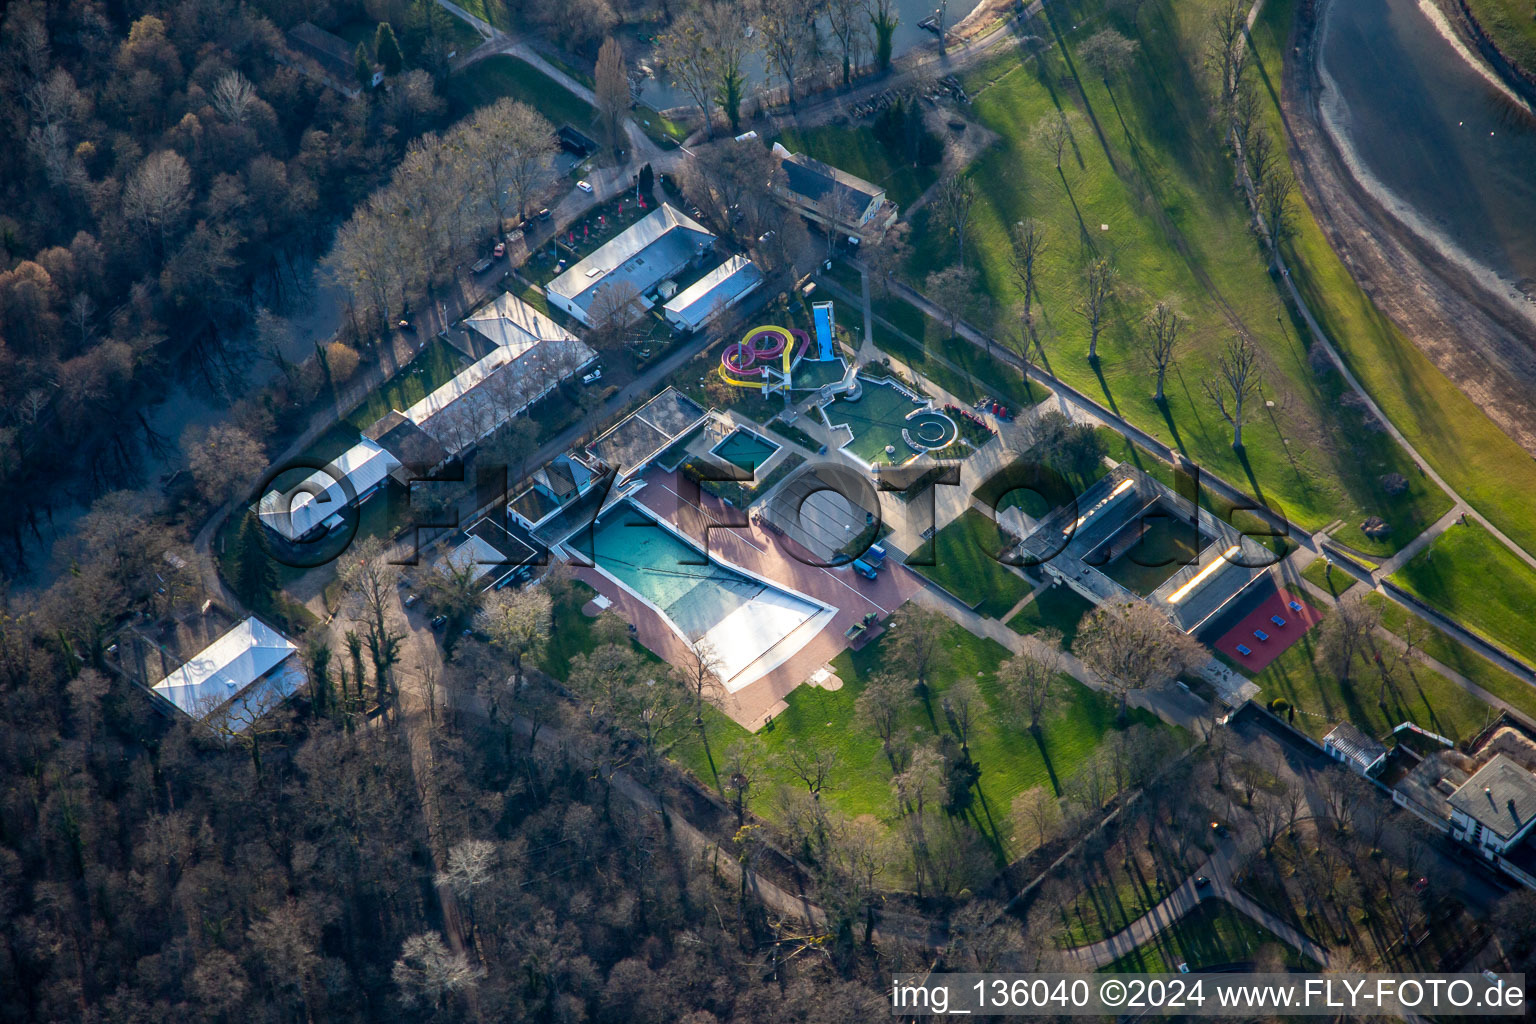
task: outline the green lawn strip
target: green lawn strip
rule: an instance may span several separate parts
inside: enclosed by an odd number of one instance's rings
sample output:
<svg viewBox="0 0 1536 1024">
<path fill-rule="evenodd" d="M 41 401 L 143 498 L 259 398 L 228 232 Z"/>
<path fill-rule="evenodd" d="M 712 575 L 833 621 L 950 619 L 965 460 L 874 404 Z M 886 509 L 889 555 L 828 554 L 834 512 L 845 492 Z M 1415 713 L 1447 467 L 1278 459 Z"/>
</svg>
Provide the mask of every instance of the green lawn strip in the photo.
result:
<svg viewBox="0 0 1536 1024">
<path fill-rule="evenodd" d="M 1358 581 L 1350 573 L 1335 567 L 1331 574 L 1327 572 L 1327 565 L 1323 558 L 1319 557 L 1309 564 L 1299 575 L 1336 598 L 1348 591 Z"/>
<path fill-rule="evenodd" d="M 468 364 L 463 355 L 441 338 L 434 338 L 400 371 L 381 387 L 372 391 L 360 405 L 345 417 L 345 421 L 359 431 L 365 429 L 391 410 L 404 411 L 431 392 L 449 381 Z"/>
<path fill-rule="evenodd" d="M 1389 580 L 1469 629 L 1528 662 L 1536 662 L 1536 618 L 1531 614 L 1536 605 L 1536 572 L 1481 526 L 1471 522 L 1452 526 L 1423 551 L 1390 576 Z"/>
<path fill-rule="evenodd" d="M 586 131 L 597 118 L 592 106 L 525 61 L 506 55 L 496 55 L 477 62 L 450 79 L 447 91 L 451 102 L 457 110 L 466 111 L 487 105 L 503 97 L 509 97 L 535 108 L 556 127 L 566 123 L 580 130 Z"/>
<path fill-rule="evenodd" d="M 1074 591 L 1064 586 L 1053 586 L 1040 591 L 1036 597 L 1007 622 L 1007 626 L 1016 632 L 1028 635 L 1047 627 L 1057 629 L 1062 635 L 1062 644 L 1066 649 L 1070 647 L 1082 619 L 1093 606 Z"/>
<path fill-rule="evenodd" d="M 915 168 L 893 160 L 887 150 L 876 140 L 874 130 L 866 125 L 828 125 L 812 128 L 788 128 L 777 140 L 792 152 L 805 154 L 885 188 L 889 199 L 903 209 L 914 201 L 938 178 L 935 168 Z"/>
<path fill-rule="evenodd" d="M 904 301 L 893 299 L 872 299 L 872 308 L 877 315 L 896 327 L 896 332 L 877 324 L 876 342 L 881 349 L 969 405 L 987 396 L 1006 402 L 1014 416 L 1024 415 L 1030 408 L 1050 397 L 1046 389 L 1028 381 L 1017 368 L 963 340 L 950 337 L 947 326 L 939 323 Z"/>
<path fill-rule="evenodd" d="M 1447 482 L 1517 544 L 1536 553 L 1536 514 L 1526 496 L 1536 492 L 1536 463 L 1447 378 L 1365 297 L 1311 216 L 1300 216 L 1287 259 L 1298 289 L 1358 379 L 1398 429 Z M 1277 91 L 1280 85 L 1281 56 L 1285 51 L 1295 0 L 1274 0 L 1263 7 L 1253 35 L 1259 57 L 1257 68 Z M 1273 133 L 1280 138 L 1280 113 L 1272 105 L 1265 109 Z M 1340 532 L 1339 539 L 1368 552 L 1378 550 Z M 1390 514 L 1381 511 L 1403 543 L 1409 539 Z M 1399 469 L 1416 488 L 1423 480 L 1415 471 Z M 1345 516 L 1346 523 L 1356 524 L 1355 516 Z"/>
<path fill-rule="evenodd" d="M 781 417 L 775 417 L 766 423 L 766 429 L 790 441 L 798 444 L 813 452 L 817 451 L 821 444 L 804 431 L 793 425 L 785 422 Z"/>
<path fill-rule="evenodd" d="M 1419 650 L 1532 718 L 1536 718 L 1536 688 L 1500 667 L 1458 640 L 1419 619 L 1410 611 L 1378 594 L 1370 594 L 1365 600 L 1381 606 L 1383 627 L 1400 636 L 1406 636 L 1410 623 L 1417 623 Z"/>
<path fill-rule="evenodd" d="M 731 743 L 744 742 L 757 753 L 760 764 L 750 800 L 755 812 L 772 817 L 777 788 L 802 785 L 785 767 L 784 750 L 790 742 L 836 750 L 837 764 L 823 792 L 823 800 L 845 816 L 871 815 L 888 822 L 895 816 L 889 785 L 891 772 L 878 738 L 855 719 L 854 703 L 871 674 L 902 669 L 886 664 L 884 643 L 878 640 L 857 652 L 845 651 L 831 662 L 845 686 L 834 692 L 802 685 L 786 697 L 788 708 L 757 734 L 749 733 L 716 709 L 706 708 L 704 735 L 690 726 L 678 731 L 669 755 L 708 786 L 717 787 L 716 770 Z M 1000 701 L 994 672 L 1009 653 L 999 645 L 952 625 L 943 643 L 948 661 L 931 682 L 933 716 L 915 694 L 898 730 L 916 743 L 935 740 L 935 729 L 946 729 L 939 706 L 943 694 L 961 678 L 975 678 L 987 707 L 973 728 L 970 751 L 982 770 L 976 813 L 983 829 L 996 831 L 1005 848 L 1010 841 L 1008 820 L 1013 797 L 1031 788 L 1066 784 L 1116 726 L 1116 703 L 1063 676 L 1059 701 L 1042 723 L 1041 740 L 1003 725 L 995 709 Z M 595 647 L 591 620 L 580 609 L 596 592 L 578 582 L 571 599 L 556 606 L 551 636 L 539 664 L 555 678 L 567 679 L 572 658 Z M 1152 715 L 1133 709 L 1128 724 L 1160 725 Z M 648 651 L 645 658 L 660 664 Z"/>
<path fill-rule="evenodd" d="M 1530 0 L 1465 0 L 1474 18 L 1497 48 L 1505 57 L 1528 74 L 1536 73 L 1536 9 Z"/>
<path fill-rule="evenodd" d="M 1146 888 L 1138 881 L 1127 877 L 1125 869 L 1117 863 L 1109 881 L 1097 879 L 1087 882 L 1075 905 L 1064 908 L 1061 933 L 1056 937 L 1058 942 L 1064 949 L 1090 944 L 1112 936 L 1152 909 L 1165 894 Z"/>
<path fill-rule="evenodd" d="M 1257 950 L 1263 945 L 1274 944 L 1284 949 L 1286 966 L 1298 968 L 1316 967 L 1273 934 L 1220 899 L 1206 899 L 1151 941 L 1100 969 L 1100 973 L 1174 973 L 1182 962 L 1192 970 L 1252 961 Z"/>
<path fill-rule="evenodd" d="M 456 4 L 466 12 L 500 29 L 507 30 L 514 27 L 510 18 L 511 5 L 494 0 L 461 0 Z"/>
<path fill-rule="evenodd" d="M 979 614 L 995 618 L 1002 616 L 1031 591 L 1029 582 L 994 557 L 1002 550 L 1003 537 L 995 523 L 975 509 L 967 509 L 959 518 L 938 532 L 934 539 L 921 545 L 907 560 L 911 567 L 961 600 L 971 604 Z"/>
<path fill-rule="evenodd" d="M 1283 698 L 1297 710 L 1291 724 L 1319 740 L 1341 721 L 1350 721 L 1371 736 L 1383 737 L 1402 722 L 1410 722 L 1458 741 L 1471 735 L 1487 724 L 1488 706 L 1455 683 L 1423 665 L 1414 664 L 1410 671 L 1400 670 L 1383 693 L 1381 678 L 1372 666 L 1357 665 L 1348 684 L 1318 667 L 1315 660 L 1316 631 L 1310 631 L 1253 678 L 1262 691 L 1259 700 L 1266 705 L 1278 697 Z"/>
<path fill-rule="evenodd" d="M 1201 63 L 1214 0 L 1194 0 L 1145 14 L 1158 31 L 1132 28 L 1125 13 L 1083 18 L 1044 11 L 1066 34 L 1069 49 L 1056 48 L 1003 76 L 976 97 L 972 112 L 1002 137 L 971 168 L 977 194 L 966 257 L 978 264 L 987 292 L 1003 302 L 1015 295 L 1008 258 L 1010 225 L 1029 216 L 1043 224 L 1051 247 L 1038 267 L 1037 319 L 1050 371 L 1309 530 L 1341 517 L 1351 527 L 1376 514 L 1395 526 L 1385 541 L 1350 540 L 1367 551 L 1392 551 L 1450 506 L 1449 498 L 1420 478 L 1411 461 L 1384 433 L 1364 429 L 1361 412 L 1341 407 L 1342 380 L 1316 376 L 1250 230 L 1245 208 L 1232 186 L 1232 168 L 1212 119 Z M 1215 374 L 1221 346 L 1240 328 L 1263 352 L 1263 395 L 1247 419 L 1242 452 L 1232 449 L 1230 429 L 1200 385 Z M 1140 318 L 1157 299 L 1174 299 L 1189 318 L 1164 407 L 1154 403 L 1141 342 Z M 1141 41 L 1133 71 L 1110 90 L 1093 74 L 1084 74 L 1085 103 L 1071 82 L 1070 49 L 1107 23 Z M 1086 360 L 1088 333 L 1079 311 L 1085 266 L 1093 259 L 1112 257 L 1118 272 L 1096 367 Z M 944 224 L 926 208 L 916 215 L 910 276 L 916 281 L 954 260 L 955 244 Z M 1081 120 L 1059 175 L 1052 154 L 1030 140 L 1033 125 L 1059 108 L 1070 107 Z M 1390 497 L 1379 479 L 1395 472 L 1411 481 L 1406 494 Z"/>
</svg>

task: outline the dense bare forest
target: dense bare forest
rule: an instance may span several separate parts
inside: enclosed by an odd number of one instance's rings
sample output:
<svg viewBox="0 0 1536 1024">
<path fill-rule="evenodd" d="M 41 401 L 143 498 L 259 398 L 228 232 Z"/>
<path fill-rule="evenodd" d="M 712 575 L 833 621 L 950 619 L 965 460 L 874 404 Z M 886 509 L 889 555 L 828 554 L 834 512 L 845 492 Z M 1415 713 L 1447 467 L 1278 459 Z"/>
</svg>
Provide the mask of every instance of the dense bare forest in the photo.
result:
<svg viewBox="0 0 1536 1024">
<path fill-rule="evenodd" d="M 413 762 L 407 726 L 296 707 L 238 745 L 224 748 L 188 724 L 163 722 L 139 692 L 90 667 L 53 655 L 36 619 L 7 617 L 0 627 L 0 892 L 0 1021 L 366 1020 L 835 1021 L 870 1019 L 885 1012 L 868 957 L 852 939 L 832 949 L 771 921 L 751 895 L 690 863 L 669 828 L 613 791 L 615 772 L 643 769 L 621 732 L 566 723 L 558 744 L 538 743 L 483 719 L 427 722 L 430 768 Z M 441 920 L 439 889 L 456 895 L 455 921 Z M 537 702 L 549 714 L 549 698 L 524 691 L 520 712 Z M 430 835 L 422 807 L 432 807 L 436 829 Z"/>
<path fill-rule="evenodd" d="M 390 172 L 413 137 L 442 123 L 447 109 L 440 92 L 455 22 L 435 4 L 411 0 L 372 4 L 205 1 L 87 3 L 8 4 L 0 26 L 0 202 L 0 489 L 33 497 L 0 510 L 7 564 L 17 566 L 26 533 L 56 509 L 138 481 L 138 460 L 145 450 L 178 441 L 153 436 L 141 411 L 181 380 L 217 393 L 240 392 L 233 346 L 259 308 L 280 307 L 307 281 L 314 259 L 327 248 L 336 224 Z M 334 27 L 348 19 L 390 20 L 399 62 L 389 90 L 356 100 L 302 71 L 284 33 L 307 19 Z"/>
</svg>

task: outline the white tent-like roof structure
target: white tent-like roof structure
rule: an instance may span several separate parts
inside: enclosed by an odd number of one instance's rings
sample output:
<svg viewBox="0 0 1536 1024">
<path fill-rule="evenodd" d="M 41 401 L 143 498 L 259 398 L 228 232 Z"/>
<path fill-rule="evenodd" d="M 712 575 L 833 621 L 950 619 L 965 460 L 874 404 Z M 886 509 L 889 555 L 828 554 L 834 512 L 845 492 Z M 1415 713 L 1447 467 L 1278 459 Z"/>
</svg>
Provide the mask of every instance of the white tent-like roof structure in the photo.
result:
<svg viewBox="0 0 1536 1024">
<path fill-rule="evenodd" d="M 317 471 L 286 492 L 268 491 L 258 503 L 258 515 L 262 523 L 289 541 L 296 541 L 306 536 L 357 498 L 367 495 L 401 464 L 389 453 L 372 440 L 363 439 L 331 463 L 327 470 Z"/>
<path fill-rule="evenodd" d="M 284 635 L 255 617 L 248 617 L 151 688 L 154 693 L 186 715 L 205 722 L 217 717 L 234 733 L 243 732 L 251 723 L 296 693 L 306 678 L 297 656 L 297 647 Z"/>
</svg>

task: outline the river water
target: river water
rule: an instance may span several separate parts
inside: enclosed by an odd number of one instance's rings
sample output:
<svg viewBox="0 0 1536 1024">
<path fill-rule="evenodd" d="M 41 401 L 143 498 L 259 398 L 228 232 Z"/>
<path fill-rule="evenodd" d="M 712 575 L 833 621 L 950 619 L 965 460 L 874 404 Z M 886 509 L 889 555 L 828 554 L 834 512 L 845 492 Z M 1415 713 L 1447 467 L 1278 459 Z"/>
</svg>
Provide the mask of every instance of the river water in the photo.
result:
<svg viewBox="0 0 1536 1024">
<path fill-rule="evenodd" d="M 1327 0 L 1320 29 L 1318 60 L 1323 120 L 1353 174 L 1394 216 L 1444 255 L 1475 274 L 1487 287 L 1536 323 L 1536 115 L 1460 42 L 1430 0 Z"/>
<path fill-rule="evenodd" d="M 895 0 L 899 21 L 892 38 L 892 56 L 899 57 L 921 43 L 936 40 L 936 34 L 919 27 L 919 23 L 935 13 L 940 0 Z M 648 79 L 641 85 L 640 96 L 644 102 L 658 109 L 692 105 L 693 101 L 684 93 L 668 84 L 663 72 L 659 77 Z M 949 0 L 944 23 L 951 29 L 976 8 L 980 0 Z M 746 67 L 749 83 L 755 85 L 762 83 L 766 74 L 764 61 L 760 54 L 753 54 Z M 840 63 L 836 41 L 829 35 L 824 19 L 821 23 L 821 36 L 829 65 Z M 872 31 L 869 42 L 873 45 Z"/>
</svg>

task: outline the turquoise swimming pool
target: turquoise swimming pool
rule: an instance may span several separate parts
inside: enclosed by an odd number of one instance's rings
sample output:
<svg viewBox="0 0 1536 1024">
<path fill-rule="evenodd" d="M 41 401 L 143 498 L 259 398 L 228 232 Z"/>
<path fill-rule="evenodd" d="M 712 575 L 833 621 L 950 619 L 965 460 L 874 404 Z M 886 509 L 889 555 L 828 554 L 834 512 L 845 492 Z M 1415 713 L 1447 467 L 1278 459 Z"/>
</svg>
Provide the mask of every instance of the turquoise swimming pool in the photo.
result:
<svg viewBox="0 0 1536 1024">
<path fill-rule="evenodd" d="M 703 643 L 713 652 L 716 673 L 729 692 L 736 692 L 790 656 L 816 634 L 816 629 L 802 630 L 800 626 L 828 621 L 836 610 L 711 559 L 693 543 L 663 525 L 635 503 L 627 501 L 616 506 L 592 528 L 592 547 L 586 551 L 600 571 L 660 612 L 672 629 L 690 643 Z"/>
<path fill-rule="evenodd" d="M 613 510 L 594 527 L 592 557 L 596 564 L 664 613 L 691 640 L 697 640 L 715 625 L 764 591 L 764 584 L 709 560 L 703 553 L 627 501 Z"/>
</svg>

